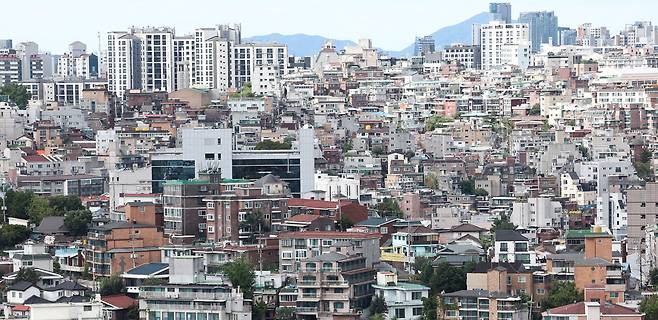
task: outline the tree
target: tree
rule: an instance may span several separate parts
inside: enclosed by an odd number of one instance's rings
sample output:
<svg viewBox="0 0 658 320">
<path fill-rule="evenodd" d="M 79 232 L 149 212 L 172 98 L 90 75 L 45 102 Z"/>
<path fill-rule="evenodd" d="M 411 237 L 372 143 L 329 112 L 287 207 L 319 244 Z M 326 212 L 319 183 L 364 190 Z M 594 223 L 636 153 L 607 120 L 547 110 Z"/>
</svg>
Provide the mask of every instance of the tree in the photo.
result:
<svg viewBox="0 0 658 320">
<path fill-rule="evenodd" d="M 48 202 L 52 208 L 55 215 L 60 216 L 69 211 L 79 210 L 83 210 L 85 208 L 82 204 L 80 198 L 76 196 L 53 196 L 48 198 Z"/>
<path fill-rule="evenodd" d="M 67 228 L 72 236 L 82 236 L 87 234 L 88 228 L 92 220 L 92 215 L 90 211 L 86 209 L 82 210 L 78 210 L 70 211 L 65 214 L 64 223 Z"/>
<path fill-rule="evenodd" d="M 245 82 L 242 87 L 241 90 L 232 94 L 231 95 L 232 98 L 240 98 L 253 97 L 255 96 L 252 91 L 252 86 L 250 82 Z"/>
<path fill-rule="evenodd" d="M 8 217 L 12 217 L 24 219 L 28 219 L 28 208 L 31 202 L 32 197 L 34 197 L 34 194 L 28 191 L 22 192 L 17 192 L 13 190 L 8 190 L 5 195 L 5 205 L 7 209 L 6 213 Z"/>
<path fill-rule="evenodd" d="M 373 314 L 370 319 L 373 320 L 386 320 L 386 319 L 383 314 L 379 313 L 375 314 Z"/>
<path fill-rule="evenodd" d="M 438 180 L 437 176 L 433 173 L 429 173 L 424 176 L 424 182 L 425 186 L 431 189 L 437 189 L 439 186 Z"/>
<path fill-rule="evenodd" d="M 509 216 L 503 213 L 503 214 L 496 218 L 493 223 L 490 232 L 494 233 L 498 230 L 515 230 L 517 226 L 513 224 L 510 220 Z"/>
<path fill-rule="evenodd" d="M 428 118 L 425 122 L 425 130 L 428 131 L 432 131 L 436 129 L 436 128 L 440 128 L 445 127 L 445 123 L 452 121 L 452 120 L 444 116 L 439 115 L 435 115 Z"/>
<path fill-rule="evenodd" d="M 373 315 L 386 313 L 388 309 L 388 307 L 383 297 L 378 295 L 374 295 L 370 305 L 368 309 L 369 310 L 369 314 Z"/>
<path fill-rule="evenodd" d="M 649 282 L 655 291 L 656 290 L 658 289 L 658 268 L 654 268 L 650 270 L 649 278 Z"/>
<path fill-rule="evenodd" d="M 122 280 L 117 273 L 101 281 L 100 292 L 101 296 L 112 295 L 117 294 L 121 294 L 125 292 L 125 286 Z"/>
<path fill-rule="evenodd" d="M 295 314 L 295 308 L 291 307 L 280 307 L 276 309 L 276 314 L 275 319 L 278 320 L 292 320 L 296 319 Z"/>
<path fill-rule="evenodd" d="M 35 224 L 39 224 L 44 217 L 53 215 L 54 212 L 47 199 L 35 196 L 31 198 L 30 203 L 28 207 L 28 215 L 30 222 Z"/>
<path fill-rule="evenodd" d="M 582 145 L 578 145 L 577 147 L 583 159 L 588 160 L 588 161 L 591 160 L 591 156 L 589 153 L 589 149 L 586 147 Z"/>
<path fill-rule="evenodd" d="M 60 274 L 61 272 L 61 267 L 60 263 L 56 260 L 54 260 L 53 263 L 53 272 L 56 273 Z"/>
<path fill-rule="evenodd" d="M 410 150 L 406 152 L 405 153 L 405 158 L 409 160 L 415 156 L 416 155 L 415 151 L 411 150 Z"/>
<path fill-rule="evenodd" d="M 25 109 L 31 97 L 26 88 L 23 86 L 16 83 L 11 83 L 4 86 L 0 87 L 0 95 L 4 95 L 8 96 L 9 100 L 15 104 L 21 109 Z"/>
<path fill-rule="evenodd" d="M 16 281 L 25 281 L 30 283 L 35 284 L 39 281 L 40 278 L 38 274 L 33 268 L 28 268 L 24 267 L 20 269 L 16 275 Z"/>
<path fill-rule="evenodd" d="M 453 292 L 466 289 L 466 274 L 468 270 L 467 268 L 461 268 L 455 267 L 445 262 L 439 265 L 434 271 L 430 280 L 430 295 L 435 295 L 444 292 Z"/>
<path fill-rule="evenodd" d="M 380 156 L 384 154 L 384 151 L 382 147 L 380 146 L 376 146 L 372 148 L 371 151 L 374 157 L 375 156 Z"/>
<path fill-rule="evenodd" d="M 556 307 L 583 301 L 583 293 L 578 290 L 575 286 L 574 282 L 570 281 L 552 281 L 550 288 L 547 298 L 543 301 L 542 305 L 547 309 L 555 308 Z"/>
<path fill-rule="evenodd" d="M 467 180 L 463 180 L 459 182 L 459 187 L 463 194 L 470 195 L 474 195 L 475 193 L 475 182 L 472 178 Z"/>
<path fill-rule="evenodd" d="M 648 149 L 643 147 L 640 156 L 640 161 L 644 163 L 648 163 L 652 160 L 653 156 L 653 153 L 649 150 Z"/>
<path fill-rule="evenodd" d="M 658 295 L 652 295 L 645 297 L 645 298 L 640 304 L 640 309 L 639 307 L 640 312 L 645 313 L 645 319 L 658 319 Z"/>
<path fill-rule="evenodd" d="M 541 110 L 539 104 L 534 104 L 530 110 L 529 108 L 528 115 L 533 115 L 533 116 L 542 114 L 541 113 Z"/>
<path fill-rule="evenodd" d="M 27 227 L 20 225 L 14 225 L 4 224 L 0 229 L 0 247 L 5 248 L 12 248 L 30 238 L 31 232 Z"/>
<path fill-rule="evenodd" d="M 252 311 L 252 320 L 265 320 L 266 315 L 267 311 L 267 303 L 261 300 L 262 301 L 257 301 L 253 304 Z"/>
<path fill-rule="evenodd" d="M 127 308 L 127 316 L 128 320 L 138 320 L 139 318 L 139 305 L 137 304 L 133 304 Z"/>
<path fill-rule="evenodd" d="M 478 188 L 474 190 L 474 195 L 482 197 L 485 197 L 489 195 L 488 191 L 482 188 Z"/>
<path fill-rule="evenodd" d="M 384 217 L 386 216 L 399 218 L 402 217 L 402 212 L 396 200 L 389 198 L 384 198 L 382 202 L 378 203 L 375 207 L 375 210 L 378 212 L 380 216 Z"/>
<path fill-rule="evenodd" d="M 413 266 L 414 271 L 419 275 L 418 280 L 425 285 L 429 286 L 432 275 L 434 271 L 432 265 L 432 259 L 425 257 L 416 257 Z"/>
<path fill-rule="evenodd" d="M 436 296 L 432 296 L 428 297 L 422 297 L 423 307 L 422 320 L 436 320 L 438 319 L 437 312 L 437 306 L 438 308 L 437 300 Z"/>
<path fill-rule="evenodd" d="M 255 150 L 288 150 L 292 148 L 291 144 L 286 142 L 277 142 L 270 140 L 266 139 L 257 143 L 255 147 Z"/>
<path fill-rule="evenodd" d="M 244 231 L 250 232 L 248 239 L 245 241 L 252 244 L 257 243 L 257 237 L 263 234 L 261 232 L 266 232 L 270 229 L 265 220 L 262 212 L 258 211 L 248 212 L 245 216 L 245 220 L 240 223 L 240 229 Z"/>
<path fill-rule="evenodd" d="M 222 270 L 225 275 L 229 280 L 234 287 L 239 287 L 244 294 L 245 298 L 250 299 L 253 297 L 253 293 L 255 282 L 255 273 L 252 264 L 247 261 L 243 259 L 239 259 L 225 264 L 222 266 Z"/>
<path fill-rule="evenodd" d="M 348 137 L 344 143 L 343 144 L 343 153 L 346 153 L 353 149 L 353 145 L 352 140 Z"/>
<path fill-rule="evenodd" d="M 343 215 L 342 214 L 338 223 L 337 229 L 340 231 L 345 231 L 349 228 L 353 227 L 355 225 L 354 224 L 347 216 Z"/>
</svg>

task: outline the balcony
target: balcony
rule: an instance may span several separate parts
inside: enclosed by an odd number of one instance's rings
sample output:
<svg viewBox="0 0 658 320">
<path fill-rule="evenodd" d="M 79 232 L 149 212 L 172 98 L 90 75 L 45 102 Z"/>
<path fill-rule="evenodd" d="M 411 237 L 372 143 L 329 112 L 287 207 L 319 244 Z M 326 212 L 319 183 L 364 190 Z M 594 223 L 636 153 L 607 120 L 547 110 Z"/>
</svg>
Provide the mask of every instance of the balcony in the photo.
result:
<svg viewBox="0 0 658 320">
<path fill-rule="evenodd" d="M 498 305 L 497 308 L 498 311 L 515 311 L 519 309 L 517 305 Z"/>
<path fill-rule="evenodd" d="M 318 308 L 316 307 L 297 307 L 296 310 L 297 314 L 304 314 L 311 313 L 315 314 L 318 312 Z"/>
<path fill-rule="evenodd" d="M 297 285 L 301 287 L 306 286 L 311 286 L 315 287 L 319 286 L 319 281 L 317 280 L 298 280 L 297 283 Z"/>
</svg>

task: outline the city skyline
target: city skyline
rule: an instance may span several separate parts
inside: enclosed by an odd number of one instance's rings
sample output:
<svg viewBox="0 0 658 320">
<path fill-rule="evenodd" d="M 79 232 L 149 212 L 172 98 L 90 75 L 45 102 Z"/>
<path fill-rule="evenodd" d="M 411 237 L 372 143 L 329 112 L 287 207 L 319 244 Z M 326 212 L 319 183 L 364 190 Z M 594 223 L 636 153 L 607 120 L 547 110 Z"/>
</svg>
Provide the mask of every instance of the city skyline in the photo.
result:
<svg viewBox="0 0 658 320">
<path fill-rule="evenodd" d="M 361 38 L 371 38 L 374 45 L 385 50 L 399 50 L 411 44 L 415 37 L 430 34 L 443 27 L 461 22 L 477 14 L 488 10 L 488 1 L 468 1 L 473 5 L 463 6 L 445 6 L 445 2 L 429 1 L 414 1 L 416 5 L 426 9 L 413 11 L 414 17 L 399 18 L 399 12 L 403 12 L 411 4 L 404 2 L 391 2 L 385 7 L 376 7 L 377 14 L 365 15 L 361 12 L 373 12 L 373 3 L 366 1 L 349 4 L 345 1 L 332 2 L 333 6 L 314 11 L 304 8 L 306 3 L 296 0 L 272 3 L 260 1 L 251 1 L 264 9 L 255 11 L 239 10 L 245 3 L 212 3 L 194 2 L 195 5 L 173 7 L 177 4 L 172 0 L 130 2 L 125 0 L 118 0 L 114 6 L 105 8 L 103 13 L 70 19 L 66 17 L 66 7 L 45 1 L 31 9 L 33 19 L 56 16 L 63 18 L 48 27 L 49 32 L 45 33 L 21 21 L 18 15 L 4 17 L 0 24 L 0 30 L 11 30 L 0 33 L 0 38 L 13 38 L 14 42 L 33 41 L 39 44 L 40 50 L 56 53 L 65 52 L 66 46 L 73 41 L 81 41 L 87 44 L 92 52 L 98 51 L 98 32 L 102 33 L 100 47 L 105 48 L 104 34 L 109 31 L 124 30 L 131 26 L 168 26 L 176 28 L 178 34 L 186 34 L 201 26 L 211 26 L 224 23 L 242 23 L 244 37 L 274 33 L 318 35 L 329 38 L 355 41 Z M 509 1 L 512 5 L 512 18 L 517 19 L 522 11 L 555 11 L 560 26 L 576 27 L 580 23 L 590 22 L 594 25 L 606 25 L 614 34 L 626 24 L 636 21 L 655 20 L 651 12 L 658 12 L 658 3 L 633 0 L 624 2 L 625 10 L 617 11 L 618 2 L 610 0 L 598 1 L 594 7 L 591 2 L 547 1 L 522 1 Z M 5 3 L 4 7 L 9 11 L 22 9 L 20 3 Z M 353 24 L 334 23 L 344 17 L 344 21 L 362 21 L 356 29 Z M 275 18 L 293 13 L 297 18 L 278 21 Z M 338 17 L 318 23 L 316 13 L 326 17 Z M 71 5 L 82 4 L 80 0 L 66 1 Z M 397 19 L 401 23 L 385 23 Z M 615 19 L 609 19 L 611 13 L 615 13 Z M 345 6 L 352 8 L 346 12 Z M 144 16 L 143 12 L 152 12 Z M 205 10 L 197 10 L 203 6 Z"/>
</svg>

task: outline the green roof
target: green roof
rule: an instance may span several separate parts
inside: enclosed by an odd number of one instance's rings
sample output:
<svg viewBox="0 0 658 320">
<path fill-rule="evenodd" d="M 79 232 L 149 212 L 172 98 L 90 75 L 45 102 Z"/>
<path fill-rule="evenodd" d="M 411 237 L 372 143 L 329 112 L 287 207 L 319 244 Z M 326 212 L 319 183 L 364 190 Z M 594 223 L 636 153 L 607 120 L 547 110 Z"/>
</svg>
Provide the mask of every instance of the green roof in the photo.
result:
<svg viewBox="0 0 658 320">
<path fill-rule="evenodd" d="M 568 230 L 565 235 L 565 238 L 569 239 L 572 238 L 581 238 L 606 237 L 611 237 L 610 233 L 604 232 L 595 232 L 591 230 L 587 229 L 585 230 Z"/>
<path fill-rule="evenodd" d="M 253 182 L 252 180 L 242 179 L 222 179 L 222 183 L 248 183 Z"/>
</svg>

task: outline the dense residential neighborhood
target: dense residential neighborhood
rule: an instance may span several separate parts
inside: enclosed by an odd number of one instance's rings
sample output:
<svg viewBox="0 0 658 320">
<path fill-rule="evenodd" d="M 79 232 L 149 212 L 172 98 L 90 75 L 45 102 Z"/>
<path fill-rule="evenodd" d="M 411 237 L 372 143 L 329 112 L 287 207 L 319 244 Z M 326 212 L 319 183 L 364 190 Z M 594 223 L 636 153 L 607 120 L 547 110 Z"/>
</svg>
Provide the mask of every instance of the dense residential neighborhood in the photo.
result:
<svg viewBox="0 0 658 320">
<path fill-rule="evenodd" d="M 31 41 L 0 40 L 0 304 L 3 319 L 58 320 L 309 320 L 313 319 L 482 320 L 658 320 L 658 28 L 649 21 L 630 22 L 619 30 L 586 22 L 570 27 L 562 26 L 555 11 L 520 12 L 516 20 L 510 3 L 490 3 L 484 22 L 469 24 L 470 38 L 448 45 L 431 34 L 415 37 L 412 53 L 405 55 L 380 49 L 370 38 L 339 47 L 329 39 L 310 55 L 295 55 L 291 43 L 256 41 L 242 36 L 242 24 L 200 25 L 189 33 L 172 27 L 133 26 L 120 30 L 102 30 L 97 51 L 79 41 L 70 42 L 67 52 L 53 54 Z"/>
</svg>

